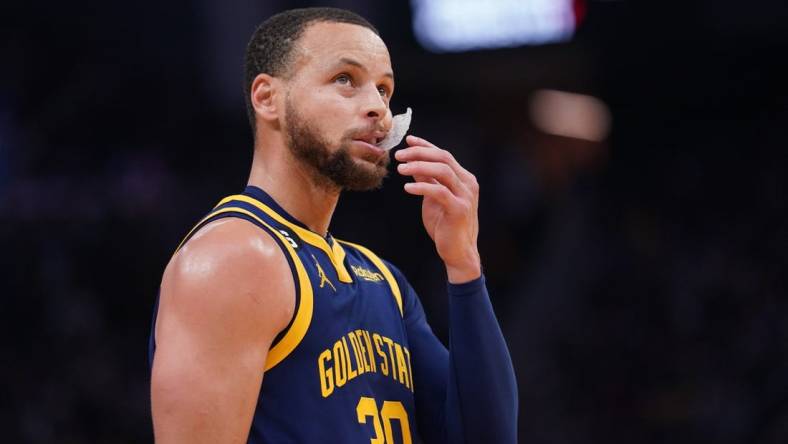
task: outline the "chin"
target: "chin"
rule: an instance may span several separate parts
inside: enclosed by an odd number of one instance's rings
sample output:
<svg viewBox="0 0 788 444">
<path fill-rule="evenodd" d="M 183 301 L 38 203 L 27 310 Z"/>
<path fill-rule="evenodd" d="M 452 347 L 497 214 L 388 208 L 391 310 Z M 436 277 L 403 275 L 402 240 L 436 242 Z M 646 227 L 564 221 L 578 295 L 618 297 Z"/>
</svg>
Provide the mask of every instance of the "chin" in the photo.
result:
<svg viewBox="0 0 788 444">
<path fill-rule="evenodd" d="M 368 191 L 381 188 L 384 180 L 388 176 L 388 171 L 385 164 L 371 162 L 364 160 L 354 160 L 355 167 L 353 172 L 343 180 L 342 189 L 349 191 Z"/>
</svg>

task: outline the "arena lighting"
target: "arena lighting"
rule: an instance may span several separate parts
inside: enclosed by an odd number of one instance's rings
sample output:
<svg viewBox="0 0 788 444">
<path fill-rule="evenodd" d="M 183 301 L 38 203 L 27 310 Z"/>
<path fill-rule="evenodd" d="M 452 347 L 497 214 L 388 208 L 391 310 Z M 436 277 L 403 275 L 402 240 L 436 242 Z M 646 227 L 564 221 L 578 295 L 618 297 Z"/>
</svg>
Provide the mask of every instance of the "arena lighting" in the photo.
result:
<svg viewBox="0 0 788 444">
<path fill-rule="evenodd" d="M 532 121 L 537 128 L 546 133 L 560 136 L 569 137 L 597 142 L 604 140 L 609 132 L 611 123 L 610 109 L 600 100 L 591 96 L 553 90 L 537 90 L 531 98 L 529 108 Z"/>
<path fill-rule="evenodd" d="M 423 47 L 434 52 L 457 52 L 478 49 L 487 49 L 525 45 L 551 43 L 569 40 L 572 36 L 583 9 L 584 0 L 411 0 L 413 11 L 413 25 L 415 36 Z"/>
</svg>

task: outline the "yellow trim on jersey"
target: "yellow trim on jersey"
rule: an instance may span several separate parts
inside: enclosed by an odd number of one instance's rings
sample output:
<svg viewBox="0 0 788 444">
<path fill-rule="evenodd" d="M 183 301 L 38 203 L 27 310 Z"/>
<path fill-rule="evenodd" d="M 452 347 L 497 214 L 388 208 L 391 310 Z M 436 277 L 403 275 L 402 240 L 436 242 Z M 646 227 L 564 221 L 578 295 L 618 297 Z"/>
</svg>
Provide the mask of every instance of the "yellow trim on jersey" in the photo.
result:
<svg viewBox="0 0 788 444">
<path fill-rule="evenodd" d="M 265 371 L 269 370 L 286 358 L 298 345 L 304 338 L 311 322 L 313 313 L 313 291 L 309 277 L 303 264 L 294 249 L 281 233 L 252 212 L 239 207 L 226 207 L 211 213 L 200 221 L 189 233 L 184 240 L 189 238 L 189 235 L 207 219 L 216 215 L 228 212 L 235 212 L 245 214 L 266 227 L 277 236 L 291 257 L 297 273 L 300 297 L 298 309 L 294 316 L 292 323 L 280 341 L 269 350 L 267 356 Z M 178 248 L 183 245 L 183 240 Z"/>
<path fill-rule="evenodd" d="M 341 263 L 347 274 L 347 270 L 344 266 L 344 262 L 346 254 L 339 242 L 334 239 L 333 245 L 331 245 L 333 256 L 340 265 Z M 348 282 L 352 282 L 352 278 L 348 275 Z"/>
<path fill-rule="evenodd" d="M 278 213 L 260 201 L 251 197 L 244 195 L 232 195 L 221 200 L 217 205 L 217 207 L 233 200 L 245 202 L 253 205 L 261 210 L 280 223 L 287 226 L 306 242 L 322 250 L 328 257 L 336 270 L 337 275 L 340 282 L 351 283 L 353 279 L 344 264 L 345 253 L 341 246 L 335 241 L 333 246 L 329 246 L 328 242 L 322 237 L 316 233 L 295 224 L 289 221 Z"/>
<path fill-rule="evenodd" d="M 173 255 L 179 251 L 187 240 L 189 239 L 196 229 L 202 225 L 206 220 L 219 214 L 220 214 L 235 210 L 221 209 L 209 214 L 199 221 L 187 234 L 179 244 L 176 249 Z"/>
<path fill-rule="evenodd" d="M 400 311 L 401 315 L 403 315 L 402 299 L 399 286 L 396 280 L 391 272 L 382 260 L 377 255 L 367 248 L 360 245 L 345 241 L 337 241 L 339 242 L 354 247 L 363 254 L 380 270 L 390 287 Z"/>
</svg>

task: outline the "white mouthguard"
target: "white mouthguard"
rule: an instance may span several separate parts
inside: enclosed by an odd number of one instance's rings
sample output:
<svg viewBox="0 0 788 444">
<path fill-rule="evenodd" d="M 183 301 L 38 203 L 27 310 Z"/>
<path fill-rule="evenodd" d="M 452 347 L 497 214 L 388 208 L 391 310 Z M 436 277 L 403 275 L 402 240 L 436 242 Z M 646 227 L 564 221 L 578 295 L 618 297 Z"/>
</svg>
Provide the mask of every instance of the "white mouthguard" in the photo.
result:
<svg viewBox="0 0 788 444">
<path fill-rule="evenodd" d="M 410 107 L 408 107 L 405 113 L 393 116 L 393 123 L 391 129 L 383 140 L 376 145 L 387 151 L 400 144 L 400 143 L 408 131 L 411 121 L 412 111 Z"/>
</svg>

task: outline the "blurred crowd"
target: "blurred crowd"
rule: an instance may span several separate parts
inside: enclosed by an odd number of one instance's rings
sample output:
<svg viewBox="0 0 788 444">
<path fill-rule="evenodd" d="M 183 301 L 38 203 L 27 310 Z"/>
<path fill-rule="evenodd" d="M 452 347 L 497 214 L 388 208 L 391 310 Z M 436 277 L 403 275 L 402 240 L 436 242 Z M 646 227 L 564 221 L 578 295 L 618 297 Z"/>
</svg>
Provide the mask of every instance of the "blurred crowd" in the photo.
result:
<svg viewBox="0 0 788 444">
<path fill-rule="evenodd" d="M 738 10 L 731 2 L 694 1 L 676 10 L 663 5 L 658 11 L 626 2 L 589 2 L 587 17 L 571 43 L 464 54 L 429 54 L 418 48 L 410 33 L 407 2 L 381 2 L 380 9 L 349 0 L 331 4 L 358 10 L 378 25 L 391 50 L 398 84 L 393 110 L 414 109 L 412 132 L 450 150 L 482 183 L 480 245 L 490 293 L 512 353 L 520 391 L 520 440 L 527 443 L 788 443 L 788 308 L 785 141 L 788 130 L 788 69 L 781 64 L 788 49 L 787 8 L 774 1 L 756 13 Z M 79 6 L 55 2 L 44 7 L 18 2 L 0 10 L 0 259 L 3 326 L 0 407 L 3 442 L 48 443 L 134 443 L 151 441 L 147 343 L 154 298 L 169 255 L 192 224 L 222 197 L 243 189 L 253 146 L 241 99 L 241 54 L 254 25 L 276 10 L 308 3 L 282 1 L 259 7 L 246 2 L 146 2 L 118 5 L 89 1 Z M 335 236 L 368 246 L 400 267 L 419 293 L 436 334 L 447 338 L 445 273 L 421 224 L 418 200 L 401 192 L 404 179 L 393 173 L 380 191 L 344 195 L 330 230 Z M 545 133 L 535 123 L 529 100 L 544 88 L 589 94 L 606 103 L 613 123 L 608 136 L 598 141 Z"/>
</svg>

